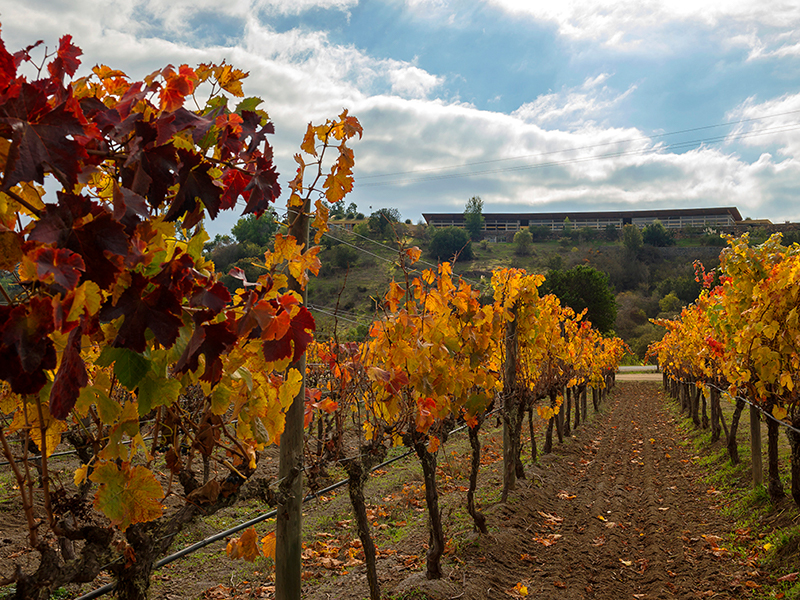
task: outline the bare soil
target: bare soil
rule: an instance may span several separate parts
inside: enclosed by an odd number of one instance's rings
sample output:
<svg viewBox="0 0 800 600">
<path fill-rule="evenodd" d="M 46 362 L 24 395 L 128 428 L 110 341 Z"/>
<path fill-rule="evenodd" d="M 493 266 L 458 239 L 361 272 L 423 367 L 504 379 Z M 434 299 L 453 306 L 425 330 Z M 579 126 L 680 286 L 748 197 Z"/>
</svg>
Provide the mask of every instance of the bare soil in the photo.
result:
<svg viewBox="0 0 800 600">
<path fill-rule="evenodd" d="M 424 559 L 428 539 L 420 469 L 412 456 L 369 479 L 367 491 L 379 557 L 378 573 L 385 598 L 395 600 L 470 600 L 519 597 L 571 599 L 749 598 L 766 584 L 767 575 L 730 546 L 744 535 L 731 518 L 722 514 L 724 494 L 704 483 L 705 471 L 667 406 L 661 387 L 654 382 L 625 381 L 618 384 L 600 413 L 594 415 L 551 453 L 528 465 L 508 503 L 500 504 L 502 432 L 487 425 L 479 502 L 487 516 L 489 535 L 474 534 L 465 509 L 468 443 L 453 436 L 440 452 L 440 490 L 448 544 L 443 562 L 446 578 L 435 583 L 424 580 Z M 345 490 L 314 500 L 305 512 L 304 597 L 313 600 L 361 600 L 369 597 L 364 566 Z M 153 599 L 269 599 L 275 595 L 269 560 L 265 558 L 254 564 L 228 559 L 220 542 L 156 572 L 150 594 Z M 259 500 L 253 500 L 225 515 L 193 525 L 175 544 L 174 550 L 252 516 L 254 511 L 267 509 Z M 7 499 L 0 514 L 0 563 L 23 549 L 21 516 L 11 510 Z M 76 597 L 80 591 L 69 589 L 61 598 Z M 270 528 L 259 527 L 260 536 Z M 541 428 L 537 434 L 541 450 Z"/>
</svg>

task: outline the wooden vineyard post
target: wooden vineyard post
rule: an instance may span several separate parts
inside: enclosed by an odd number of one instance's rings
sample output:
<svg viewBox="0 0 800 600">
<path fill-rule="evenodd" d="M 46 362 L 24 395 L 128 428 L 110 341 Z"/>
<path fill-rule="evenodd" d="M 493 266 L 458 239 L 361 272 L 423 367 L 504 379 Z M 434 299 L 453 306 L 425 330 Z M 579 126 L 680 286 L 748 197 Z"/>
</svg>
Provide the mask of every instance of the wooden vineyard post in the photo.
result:
<svg viewBox="0 0 800 600">
<path fill-rule="evenodd" d="M 516 478 L 516 462 L 519 449 L 514 436 L 517 420 L 522 418 L 516 384 L 517 338 L 517 307 L 515 306 L 510 310 L 514 319 L 507 323 L 505 339 L 504 388 L 503 423 L 503 440 L 504 476 L 502 498 L 503 503 L 507 500 L 509 492 L 515 488 Z"/>
<path fill-rule="evenodd" d="M 303 459 L 306 352 L 301 355 L 290 367 L 299 370 L 302 377 L 300 389 L 286 413 L 284 431 L 280 438 L 280 458 L 278 478 L 280 482 L 276 521 L 276 544 L 275 567 L 276 600 L 301 600 L 302 544 L 302 529 L 301 522 L 303 493 L 302 476 Z M 289 232 L 297 241 L 298 245 L 307 246 L 309 237 L 309 216 L 310 201 L 307 197 L 300 212 L 289 208 L 288 214 L 290 219 Z M 289 276 L 289 289 L 301 295 L 305 305 L 307 296 L 302 281 Z"/>
<path fill-rule="evenodd" d="M 761 441 L 760 413 L 756 407 L 751 404 L 749 408 L 750 412 L 751 456 L 751 463 L 753 483 L 754 487 L 758 486 L 763 484 L 762 446 Z"/>
</svg>

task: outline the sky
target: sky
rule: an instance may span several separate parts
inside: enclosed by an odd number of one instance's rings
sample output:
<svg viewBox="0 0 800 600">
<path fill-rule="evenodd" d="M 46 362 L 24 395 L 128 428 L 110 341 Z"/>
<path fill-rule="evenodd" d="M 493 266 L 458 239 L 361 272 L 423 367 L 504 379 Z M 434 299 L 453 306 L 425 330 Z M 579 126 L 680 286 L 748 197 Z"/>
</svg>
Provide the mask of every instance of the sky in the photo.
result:
<svg viewBox="0 0 800 600">
<path fill-rule="evenodd" d="M 364 127 L 363 139 L 354 143 L 356 189 L 346 198 L 366 214 L 383 207 L 397 208 L 403 217 L 418 222 L 424 212 L 463 212 L 466 201 L 477 194 L 484 201 L 484 212 L 530 212 L 736 206 L 744 217 L 800 222 L 800 2 L 771 0 L 482 0 L 28 0 L 0 4 L 1 36 L 11 53 L 40 39 L 51 49 L 65 33 L 84 51 L 78 76 L 103 63 L 139 79 L 163 66 L 225 61 L 251 74 L 244 82 L 245 95 L 261 97 L 277 131 L 271 138 L 284 191 L 295 170 L 294 158 L 308 122 L 321 123 L 347 109 Z M 228 232 L 240 215 L 224 213 L 206 226 L 211 234 Z"/>
</svg>

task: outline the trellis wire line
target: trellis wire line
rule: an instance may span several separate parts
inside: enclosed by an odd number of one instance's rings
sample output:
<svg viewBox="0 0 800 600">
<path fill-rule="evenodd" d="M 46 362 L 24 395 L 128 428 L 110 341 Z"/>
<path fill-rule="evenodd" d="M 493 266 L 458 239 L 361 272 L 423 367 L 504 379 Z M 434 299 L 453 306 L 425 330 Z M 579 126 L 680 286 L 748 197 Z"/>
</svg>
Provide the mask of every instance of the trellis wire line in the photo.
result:
<svg viewBox="0 0 800 600">
<path fill-rule="evenodd" d="M 729 392 L 711 383 L 703 382 L 703 384 L 715 389 L 721 393 L 723 393 L 733 399 L 740 400 L 752 407 L 753 407 L 780 425 L 795 433 L 800 434 L 800 430 L 782 420 L 778 419 L 755 403 L 745 397 L 737 395 L 733 397 Z M 689 381 L 679 378 L 672 378 L 679 382 L 688 385 L 693 385 L 697 383 L 696 381 Z"/>
<path fill-rule="evenodd" d="M 211 544 L 271 518 L 277 515 L 277 508 L 209 537 L 161 559 L 154 564 L 153 570 L 158 569 L 178 559 L 193 553 Z M 116 582 L 105 585 L 77 598 L 76 600 L 92 600 L 113 591 L 116 586 Z M 349 479 L 344 479 L 323 489 L 306 495 L 302 502 L 304 503 L 321 495 L 337 489 L 349 483 Z M 373 472 L 409 456 L 415 450 L 408 450 L 402 454 L 387 460 L 369 470 Z M 467 428 L 466 424 L 449 432 L 448 436 Z M 489 416 L 500 409 L 498 408 L 486 414 Z"/>
<path fill-rule="evenodd" d="M 326 309 L 308 304 L 306 305 L 310 310 L 318 312 L 355 325 L 368 324 L 362 321 L 358 321 L 344 316 L 339 312 L 330 311 Z"/>
</svg>

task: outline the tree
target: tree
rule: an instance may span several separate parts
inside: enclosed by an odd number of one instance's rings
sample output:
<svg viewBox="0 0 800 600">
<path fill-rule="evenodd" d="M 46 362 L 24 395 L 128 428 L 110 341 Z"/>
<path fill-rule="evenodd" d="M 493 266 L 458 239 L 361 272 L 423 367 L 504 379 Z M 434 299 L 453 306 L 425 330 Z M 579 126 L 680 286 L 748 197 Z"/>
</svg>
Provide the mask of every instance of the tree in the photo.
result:
<svg viewBox="0 0 800 600">
<path fill-rule="evenodd" d="M 234 237 L 239 244 L 250 242 L 260 247 L 266 247 L 270 242 L 278 227 L 274 213 L 271 211 L 265 211 L 261 216 L 250 215 L 240 218 L 231 231 Z"/>
<path fill-rule="evenodd" d="M 542 225 L 529 225 L 528 230 L 532 237 L 532 241 L 536 242 L 548 239 L 551 235 L 551 230 L 548 226 Z"/>
<path fill-rule="evenodd" d="M 438 228 L 433 235 L 429 249 L 430 255 L 438 260 L 447 261 L 452 260 L 456 255 L 458 261 L 472 260 L 473 253 L 470 239 L 465 230 L 457 227 Z"/>
<path fill-rule="evenodd" d="M 467 201 L 464 213 L 465 224 L 465 228 L 469 235 L 472 241 L 476 241 L 480 240 L 485 220 L 482 213 L 483 207 L 483 200 L 478 196 L 473 196 Z"/>
<path fill-rule="evenodd" d="M 352 202 L 347 206 L 345 213 L 345 219 L 356 219 L 358 214 L 360 214 L 357 207 L 356 203 Z"/>
<path fill-rule="evenodd" d="M 399 223 L 401 219 L 401 213 L 395 208 L 381 208 L 371 214 L 368 221 L 369 231 L 381 238 L 385 238 L 390 236 L 394 230 L 394 224 Z"/>
<path fill-rule="evenodd" d="M 635 254 L 642 248 L 643 244 L 642 234 L 638 227 L 632 224 L 623 225 L 622 234 L 623 244 L 628 251 Z"/>
<path fill-rule="evenodd" d="M 527 255 L 531 252 L 532 238 L 531 233 L 526 229 L 522 229 L 515 234 L 513 240 L 515 247 L 515 252 L 520 255 Z"/>
<path fill-rule="evenodd" d="M 642 240 L 643 244 L 659 247 L 664 247 L 674 245 L 675 241 L 673 236 L 658 219 L 645 226 L 641 233 Z"/>
<path fill-rule="evenodd" d="M 619 231 L 617 227 L 612 223 L 606 225 L 604 232 L 604 236 L 607 241 L 615 242 L 619 240 Z"/>
<path fill-rule="evenodd" d="M 617 305 L 609 284 L 608 276 L 604 273 L 586 265 L 578 265 L 568 270 L 552 270 L 548 272 L 541 290 L 542 294 L 550 293 L 556 295 L 564 305 L 568 306 L 577 312 L 587 309 L 587 317 L 594 327 L 604 333 L 610 333 L 614 329 L 617 312 Z"/>
</svg>

